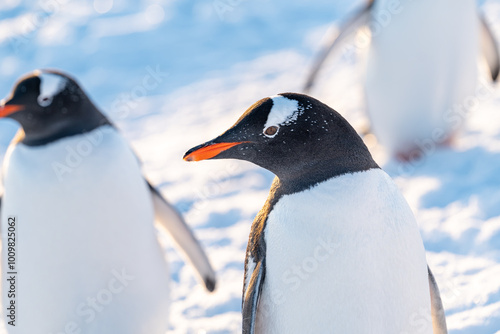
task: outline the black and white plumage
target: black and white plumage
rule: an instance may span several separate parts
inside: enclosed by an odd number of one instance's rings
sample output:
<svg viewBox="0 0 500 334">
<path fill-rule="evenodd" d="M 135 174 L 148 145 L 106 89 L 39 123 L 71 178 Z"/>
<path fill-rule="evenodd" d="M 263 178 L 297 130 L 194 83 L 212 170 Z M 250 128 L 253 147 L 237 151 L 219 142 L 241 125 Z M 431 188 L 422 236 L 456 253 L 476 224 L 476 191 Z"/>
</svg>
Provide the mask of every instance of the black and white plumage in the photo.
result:
<svg viewBox="0 0 500 334">
<path fill-rule="evenodd" d="M 166 332 L 169 306 L 169 271 L 153 222 L 166 229 L 194 265 L 199 276 L 209 291 L 215 289 L 215 274 L 203 250 L 180 215 L 143 176 L 137 158 L 124 139 L 111 123 L 95 106 L 73 78 L 58 71 L 44 70 L 35 72 L 19 80 L 10 96 L 0 106 L 0 115 L 18 121 L 21 126 L 20 132 L 10 145 L 4 161 L 3 172 L 4 191 L 1 212 L 3 253 L 8 245 L 7 222 L 10 215 L 18 218 L 17 234 L 18 280 L 19 294 L 17 300 L 19 320 L 15 327 L 7 325 L 8 333 L 53 333 L 71 330 L 86 333 L 162 334 Z M 3 285 L 3 305 L 9 302 L 6 285 Z M 4 276 L 7 271 L 6 262 L 2 261 Z"/>
<path fill-rule="evenodd" d="M 243 333 L 368 333 L 433 332 L 431 321 L 415 323 L 414 314 L 430 318 L 434 315 L 437 333 L 446 333 L 446 327 L 437 287 L 426 265 L 425 252 L 415 219 L 406 202 L 391 179 L 376 164 L 359 136 L 342 116 L 319 101 L 306 95 L 287 93 L 260 100 L 249 108 L 231 128 L 215 139 L 193 148 L 186 153 L 184 160 L 191 161 L 232 158 L 250 161 L 276 174 L 267 202 L 258 214 L 252 226 L 246 255 L 243 297 Z"/>
</svg>

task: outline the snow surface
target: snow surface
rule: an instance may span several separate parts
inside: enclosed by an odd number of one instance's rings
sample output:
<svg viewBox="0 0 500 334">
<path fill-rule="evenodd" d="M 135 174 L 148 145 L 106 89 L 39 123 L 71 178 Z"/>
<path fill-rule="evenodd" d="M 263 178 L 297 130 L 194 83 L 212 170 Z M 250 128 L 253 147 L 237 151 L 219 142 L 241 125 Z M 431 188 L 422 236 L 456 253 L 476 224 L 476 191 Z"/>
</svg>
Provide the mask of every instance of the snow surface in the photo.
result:
<svg viewBox="0 0 500 334">
<path fill-rule="evenodd" d="M 219 277 L 217 292 L 209 294 L 195 281 L 193 269 L 184 263 L 172 247 L 168 248 L 173 283 L 172 288 L 171 333 L 236 333 L 240 331 L 241 319 L 240 311 L 245 249 L 252 220 L 265 201 L 273 175 L 251 164 L 239 161 L 213 161 L 186 163 L 181 159 L 186 150 L 218 135 L 231 126 L 250 105 L 261 98 L 288 91 L 300 91 L 308 66 L 331 21 L 343 15 L 360 2 L 318 0 L 313 3 L 298 0 L 254 1 L 95 0 L 91 1 L 54 0 L 8 0 L 0 2 L 0 97 L 6 96 L 18 77 L 37 68 L 51 67 L 67 71 L 78 79 L 89 94 L 116 124 L 130 141 L 143 162 L 145 173 L 162 192 L 184 215 L 205 247 Z M 451 333 L 500 333 L 500 93 L 498 88 L 486 85 L 488 90 L 470 116 L 453 149 L 436 149 L 429 145 L 427 154 L 422 160 L 403 165 L 386 159 L 383 149 L 369 142 L 377 159 L 396 181 L 416 215 L 427 250 L 428 261 L 440 286 Z M 362 62 L 366 44 L 357 43 L 333 58 L 314 95 L 342 113 L 358 129 L 368 123 L 363 113 Z M 500 37 L 500 0 L 491 0 L 482 5 Z M 12 121 L 0 120 L 0 152 L 4 152 L 16 129 Z"/>
</svg>

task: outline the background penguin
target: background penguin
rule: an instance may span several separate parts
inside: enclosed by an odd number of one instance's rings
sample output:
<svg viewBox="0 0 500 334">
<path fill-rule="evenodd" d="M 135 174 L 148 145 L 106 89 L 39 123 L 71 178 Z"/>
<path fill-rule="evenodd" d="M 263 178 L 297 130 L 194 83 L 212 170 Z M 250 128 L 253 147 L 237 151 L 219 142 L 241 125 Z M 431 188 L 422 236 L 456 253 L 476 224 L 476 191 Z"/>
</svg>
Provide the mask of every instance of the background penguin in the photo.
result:
<svg viewBox="0 0 500 334">
<path fill-rule="evenodd" d="M 471 98 L 477 95 L 478 62 L 481 48 L 490 68 L 492 78 L 496 81 L 499 71 L 499 57 L 496 43 L 483 18 L 478 15 L 475 0 L 454 1 L 450 0 L 423 0 L 417 1 L 405 0 L 398 2 L 387 0 L 367 1 L 365 7 L 343 25 L 339 33 L 334 33 L 318 56 L 304 89 L 306 93 L 311 91 L 319 71 L 328 54 L 364 25 L 368 25 L 372 31 L 368 54 L 367 74 L 365 87 L 367 111 L 373 132 L 390 153 L 405 161 L 427 145 L 448 144 L 463 123 Z"/>
<path fill-rule="evenodd" d="M 437 285 L 427 267 L 424 247 L 413 214 L 392 180 L 377 166 L 363 142 L 346 120 L 328 106 L 306 95 L 286 93 L 258 101 L 245 112 L 234 126 L 218 137 L 188 151 L 183 158 L 188 161 L 231 158 L 250 161 L 276 174 L 267 202 L 257 216 L 252 226 L 246 255 L 243 300 L 243 333 L 433 333 L 446 333 L 446 323 Z"/>
<path fill-rule="evenodd" d="M 63 73 L 45 70 L 38 71 L 21 79 L 15 87 L 11 96 L 0 107 L 0 116 L 13 119 L 20 123 L 23 130 L 11 144 L 6 155 L 3 168 L 4 192 L 1 209 L 3 254 L 8 244 L 7 225 L 9 216 L 17 217 L 16 246 L 18 272 L 16 306 L 19 319 L 15 326 L 6 325 L 8 333 L 77 333 L 164 334 L 167 329 L 169 301 L 168 268 L 153 225 L 154 219 L 166 228 L 191 261 L 208 290 L 213 292 L 215 285 L 215 274 L 203 250 L 181 217 L 142 176 L 138 161 L 124 139 L 106 118 L 94 105 L 74 80 Z M 4 275 L 3 280 L 3 310 L 10 301 Z M 3 255 L 3 275 L 10 270 Z"/>
</svg>

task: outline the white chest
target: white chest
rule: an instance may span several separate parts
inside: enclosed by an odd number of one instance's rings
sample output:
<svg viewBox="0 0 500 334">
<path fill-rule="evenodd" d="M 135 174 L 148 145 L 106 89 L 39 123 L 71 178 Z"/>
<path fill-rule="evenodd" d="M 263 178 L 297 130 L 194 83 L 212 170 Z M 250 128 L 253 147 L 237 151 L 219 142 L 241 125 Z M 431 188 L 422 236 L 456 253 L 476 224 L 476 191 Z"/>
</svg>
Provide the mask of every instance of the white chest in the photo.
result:
<svg viewBox="0 0 500 334">
<path fill-rule="evenodd" d="M 48 145 L 37 147 L 29 147 L 19 144 L 10 149 L 6 158 L 4 170 L 4 182 L 5 192 L 2 211 L 2 215 L 17 215 L 24 226 L 30 227 L 23 238 L 38 237 L 47 233 L 65 235 L 65 239 L 72 235 L 76 237 L 82 233 L 108 233 L 119 228 L 138 228 L 133 221 L 142 216 L 145 221 L 152 221 L 152 209 L 145 181 L 142 177 L 138 162 L 119 134 L 109 127 L 95 130 L 85 136 L 76 136 L 63 139 Z M 121 212 L 132 216 L 121 221 L 116 217 L 127 218 Z"/>
<path fill-rule="evenodd" d="M 2 230 L 6 230 L 7 216 L 17 216 L 18 308 L 20 323 L 14 328 L 9 328 L 9 333 L 61 333 L 68 323 L 75 323 L 82 333 L 112 332 L 129 333 L 164 333 L 168 301 L 168 273 L 163 254 L 157 241 L 153 223 L 153 212 L 150 194 L 136 159 L 121 136 L 110 127 L 97 129 L 85 136 L 74 136 L 40 147 L 15 146 L 10 148 L 5 161 L 3 178 L 5 191 L 2 203 Z M 92 308 L 88 298 L 101 298 L 96 309 Z M 130 280 L 118 281 L 115 276 L 123 271 Z M 123 314 L 131 314 L 127 319 L 120 319 Z M 3 304 L 7 302 L 4 289 Z M 5 246 L 6 235 L 2 235 Z M 142 309 L 136 305 L 145 305 Z"/>
<path fill-rule="evenodd" d="M 276 205 L 269 216 L 265 234 L 267 249 L 265 282 L 259 310 L 258 325 L 264 333 L 313 333 L 398 333 L 411 330 L 410 319 L 413 313 L 418 311 L 430 316 L 430 303 L 427 277 L 425 253 L 419 232 L 411 211 L 388 176 L 381 169 L 342 176 L 319 185 L 311 190 L 283 197 Z"/>
</svg>

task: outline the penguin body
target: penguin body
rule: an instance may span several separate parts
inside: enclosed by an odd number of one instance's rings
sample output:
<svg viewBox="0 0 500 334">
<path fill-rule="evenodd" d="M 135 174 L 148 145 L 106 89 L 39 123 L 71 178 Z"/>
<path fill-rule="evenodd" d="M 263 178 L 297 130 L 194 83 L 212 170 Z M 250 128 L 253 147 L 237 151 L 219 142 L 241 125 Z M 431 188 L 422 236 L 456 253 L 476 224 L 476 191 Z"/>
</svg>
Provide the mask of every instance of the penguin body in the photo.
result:
<svg viewBox="0 0 500 334">
<path fill-rule="evenodd" d="M 18 320 L 14 326 L 6 324 L 8 333 L 119 333 L 128 334 L 165 333 L 168 327 L 169 293 L 169 273 L 164 253 L 158 241 L 154 220 L 167 229 L 184 250 L 209 290 L 213 290 L 215 282 L 214 273 L 200 246 L 181 217 L 142 176 L 138 160 L 124 139 L 112 125 L 93 105 L 73 79 L 59 72 L 45 70 L 21 79 L 10 98 L 0 108 L 0 116 L 12 118 L 20 122 L 24 131 L 11 144 L 4 160 L 3 173 L 4 191 L 1 210 L 2 230 L 8 231 L 9 217 L 16 218 L 16 297 L 10 296 L 9 285 L 3 283 L 2 300 L 4 310 L 14 299 Z M 3 282 L 11 270 L 4 256 L 2 263 Z M 5 231 L 2 235 L 3 253 L 8 249 L 10 235 Z"/>
<path fill-rule="evenodd" d="M 243 333 L 327 333 L 331 332 L 374 333 L 446 333 L 444 314 L 437 287 L 426 264 L 425 251 L 414 216 L 392 180 L 375 163 L 362 140 L 342 116 L 319 101 L 305 95 L 285 93 L 261 100 L 248 109 L 233 126 L 217 138 L 189 150 L 183 158 L 188 161 L 231 158 L 250 161 L 277 174 L 267 201 L 255 219 L 251 231 L 246 255 L 243 300 Z"/>
<path fill-rule="evenodd" d="M 18 253 L 19 268 L 18 281 L 18 312 L 20 320 L 15 327 L 7 326 L 9 333 L 60 333 L 68 323 L 76 323 L 83 333 L 164 333 L 167 327 L 169 296 L 168 290 L 169 275 L 163 252 L 157 241 L 153 224 L 154 214 L 147 184 L 142 177 L 136 159 L 120 135 L 110 126 L 104 125 L 85 135 L 64 138 L 41 148 L 17 144 L 11 147 L 5 161 L 4 178 L 5 194 L 2 203 L 2 230 L 6 231 L 9 214 L 17 217 Z M 88 156 L 82 157 L 79 165 L 60 180 L 53 166 L 54 162 L 65 163 L 69 149 L 76 152 L 89 138 L 102 136 L 101 141 Z M 4 292 L 4 306 L 10 301 Z M 123 276 L 122 282 L 115 276 Z"/>
<path fill-rule="evenodd" d="M 368 48 L 368 59 L 365 85 L 366 111 L 371 124 L 371 130 L 392 155 L 406 161 L 417 156 L 428 146 L 434 147 L 452 142 L 454 136 L 461 128 L 468 112 L 477 104 L 478 64 L 481 54 L 485 56 L 490 68 L 492 80 L 496 81 L 499 72 L 500 62 L 497 44 L 483 17 L 478 14 L 475 1 L 469 0 L 458 2 L 450 0 L 423 0 L 418 2 L 407 0 L 397 2 L 386 0 L 370 0 L 354 17 L 343 24 L 339 34 L 335 33 L 319 55 L 307 80 L 304 91 L 309 93 L 327 55 L 349 38 L 363 25 L 371 27 L 371 41 Z"/>
<path fill-rule="evenodd" d="M 266 278 L 261 291 L 260 310 L 257 317 L 256 333 L 369 333 L 389 333 L 416 332 L 410 320 L 415 313 L 431 314 L 431 307 L 424 247 L 414 218 L 409 208 L 390 178 L 379 168 L 366 171 L 351 173 L 329 179 L 307 190 L 281 197 L 269 213 L 264 233 L 266 248 Z M 432 326 L 428 322 L 426 327 L 422 328 L 421 333 L 432 333 Z"/>
<path fill-rule="evenodd" d="M 406 155 L 431 141 L 436 145 L 446 143 L 462 126 L 454 120 L 458 116 L 456 108 L 465 109 L 470 108 L 468 99 L 474 97 L 478 78 L 478 63 L 480 46 L 479 19 L 476 10 L 476 3 L 472 0 L 458 2 L 450 0 L 423 0 L 418 2 L 402 1 L 399 12 L 392 15 L 389 23 L 381 29 L 379 33 L 373 34 L 368 56 L 366 87 L 367 110 L 375 135 L 390 151 L 402 156 Z M 377 14 L 389 8 L 389 1 L 375 1 L 372 20 L 377 20 Z"/>
</svg>

